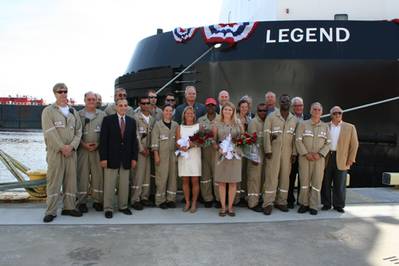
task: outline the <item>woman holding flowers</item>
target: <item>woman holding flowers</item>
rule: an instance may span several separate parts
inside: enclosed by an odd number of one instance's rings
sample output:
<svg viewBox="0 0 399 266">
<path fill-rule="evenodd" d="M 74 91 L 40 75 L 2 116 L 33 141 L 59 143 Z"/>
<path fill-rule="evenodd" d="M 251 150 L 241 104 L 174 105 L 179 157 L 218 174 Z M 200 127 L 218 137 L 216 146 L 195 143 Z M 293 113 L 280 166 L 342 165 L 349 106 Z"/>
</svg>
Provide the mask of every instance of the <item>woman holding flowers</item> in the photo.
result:
<svg viewBox="0 0 399 266">
<path fill-rule="evenodd" d="M 196 122 L 195 111 L 192 106 L 188 106 L 183 110 L 182 117 L 182 124 L 177 128 L 176 135 L 176 145 L 178 149 L 177 153 L 178 155 L 178 175 L 182 177 L 183 183 L 183 189 L 185 201 L 185 206 L 183 210 L 185 212 L 190 211 L 191 213 L 195 213 L 197 209 L 197 201 L 199 193 L 199 176 L 201 176 L 201 148 L 189 139 L 199 131 L 199 124 Z M 190 179 L 191 177 L 192 191 L 192 200 L 190 203 Z"/>
<path fill-rule="evenodd" d="M 241 181 L 241 153 L 238 147 L 234 143 L 234 139 L 238 138 L 244 130 L 242 126 L 236 117 L 236 113 L 234 103 L 228 102 L 222 107 L 220 121 L 217 122 L 213 128 L 213 133 L 215 140 L 214 147 L 219 153 L 216 160 L 215 173 L 215 180 L 218 184 L 221 207 L 219 211 L 219 216 L 235 216 L 235 212 L 233 207 L 233 203 L 237 188 L 237 183 Z M 228 208 L 226 212 L 226 184 L 228 184 L 228 189 L 229 193 L 228 198 Z"/>
</svg>

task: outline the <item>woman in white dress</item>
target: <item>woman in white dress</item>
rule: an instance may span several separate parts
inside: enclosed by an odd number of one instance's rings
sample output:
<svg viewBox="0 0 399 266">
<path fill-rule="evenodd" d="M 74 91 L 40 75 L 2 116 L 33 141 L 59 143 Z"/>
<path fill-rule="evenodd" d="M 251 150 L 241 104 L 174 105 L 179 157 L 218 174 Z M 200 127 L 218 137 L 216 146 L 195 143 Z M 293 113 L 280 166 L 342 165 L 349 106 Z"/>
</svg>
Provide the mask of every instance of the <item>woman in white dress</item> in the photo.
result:
<svg viewBox="0 0 399 266">
<path fill-rule="evenodd" d="M 176 137 L 177 142 L 176 145 L 179 150 L 178 165 L 178 175 L 183 179 L 183 189 L 185 200 L 185 206 L 183 210 L 185 212 L 190 211 L 191 213 L 195 213 L 197 209 L 197 201 L 199 193 L 199 176 L 201 176 L 201 148 L 196 146 L 195 144 L 188 140 L 188 137 L 192 136 L 199 131 L 199 124 L 196 122 L 195 111 L 192 106 L 187 106 L 182 113 L 182 124 L 177 128 Z M 192 190 L 192 200 L 190 203 L 190 180 L 191 178 Z"/>
</svg>

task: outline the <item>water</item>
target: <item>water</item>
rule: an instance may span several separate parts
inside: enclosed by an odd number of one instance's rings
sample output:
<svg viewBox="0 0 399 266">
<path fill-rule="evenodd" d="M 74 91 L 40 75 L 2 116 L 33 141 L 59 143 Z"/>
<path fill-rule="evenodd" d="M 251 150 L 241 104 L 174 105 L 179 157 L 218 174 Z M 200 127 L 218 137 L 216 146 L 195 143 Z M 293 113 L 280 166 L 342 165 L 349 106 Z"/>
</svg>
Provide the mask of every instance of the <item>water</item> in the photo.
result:
<svg viewBox="0 0 399 266">
<path fill-rule="evenodd" d="M 45 146 L 44 141 L 43 134 L 41 130 L 36 131 L 0 131 L 0 148 L 5 152 L 28 167 L 33 170 L 40 169 L 47 169 Z M 0 182 L 14 182 L 18 181 L 15 178 L 8 170 L 2 162 L 0 162 Z"/>
</svg>

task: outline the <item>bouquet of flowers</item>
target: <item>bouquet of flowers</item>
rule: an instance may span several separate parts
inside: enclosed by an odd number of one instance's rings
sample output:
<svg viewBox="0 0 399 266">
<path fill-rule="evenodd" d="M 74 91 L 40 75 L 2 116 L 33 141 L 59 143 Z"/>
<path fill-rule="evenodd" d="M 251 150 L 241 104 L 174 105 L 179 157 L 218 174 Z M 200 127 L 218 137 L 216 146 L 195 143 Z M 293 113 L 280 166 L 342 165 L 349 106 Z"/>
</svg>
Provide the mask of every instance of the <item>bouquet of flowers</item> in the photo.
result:
<svg viewBox="0 0 399 266">
<path fill-rule="evenodd" d="M 211 145 L 213 141 L 214 136 L 212 131 L 203 129 L 204 130 L 200 130 L 194 134 L 195 135 L 189 137 L 189 140 L 194 143 L 198 146 L 203 147 L 207 147 Z"/>
<path fill-rule="evenodd" d="M 260 164 L 259 148 L 257 144 L 257 135 L 255 131 L 252 135 L 246 132 L 235 138 L 234 142 L 237 146 L 241 148 L 243 156 L 252 161 Z"/>
<path fill-rule="evenodd" d="M 222 154 L 218 162 L 219 163 L 223 161 L 224 159 L 231 160 L 235 158 L 237 159 L 241 159 L 241 157 L 235 150 L 234 144 L 231 137 L 231 134 L 229 134 L 219 145 L 220 148 L 222 152 Z"/>
</svg>

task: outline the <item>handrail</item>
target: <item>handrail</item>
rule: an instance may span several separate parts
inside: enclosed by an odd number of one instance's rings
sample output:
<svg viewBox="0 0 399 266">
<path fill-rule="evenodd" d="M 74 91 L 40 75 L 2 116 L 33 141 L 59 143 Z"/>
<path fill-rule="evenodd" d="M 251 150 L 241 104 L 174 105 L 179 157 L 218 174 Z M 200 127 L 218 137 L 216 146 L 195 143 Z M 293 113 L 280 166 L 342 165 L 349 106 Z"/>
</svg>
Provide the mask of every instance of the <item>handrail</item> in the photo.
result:
<svg viewBox="0 0 399 266">
<path fill-rule="evenodd" d="M 345 113 L 362 109 L 377 105 L 382 104 L 393 101 L 398 100 L 399 100 L 399 96 L 395 96 L 397 97 L 390 98 L 383 100 L 375 102 L 362 105 L 355 107 L 349 108 L 342 111 Z M 326 115 L 322 115 L 321 118 L 329 117 L 331 115 L 329 114 L 324 114 Z"/>
</svg>

